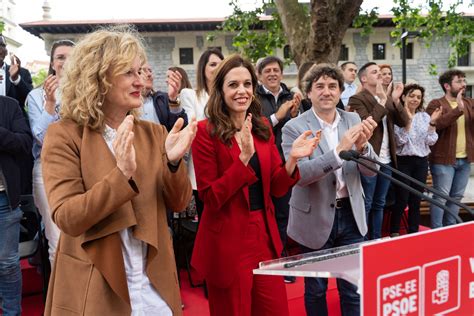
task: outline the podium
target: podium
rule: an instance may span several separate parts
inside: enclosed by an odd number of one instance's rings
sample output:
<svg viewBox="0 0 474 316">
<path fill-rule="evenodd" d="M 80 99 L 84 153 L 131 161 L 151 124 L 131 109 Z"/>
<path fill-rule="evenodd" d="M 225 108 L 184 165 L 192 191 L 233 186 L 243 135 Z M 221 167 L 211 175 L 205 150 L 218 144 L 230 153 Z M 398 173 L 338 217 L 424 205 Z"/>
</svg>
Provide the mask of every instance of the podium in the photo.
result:
<svg viewBox="0 0 474 316">
<path fill-rule="evenodd" d="M 258 269 L 254 269 L 254 274 L 291 276 L 304 277 L 341 278 L 358 286 L 360 278 L 360 247 L 366 243 L 371 243 L 371 241 L 353 244 L 346 246 L 322 250 L 283 258 L 275 260 L 261 262 Z"/>
<path fill-rule="evenodd" d="M 474 221 L 438 229 L 426 231 L 394 238 L 388 238 L 303 254 L 275 260 L 261 262 L 258 269 L 253 270 L 254 274 L 330 278 L 336 277 L 344 279 L 356 285 L 361 296 L 361 314 L 383 316 L 405 315 L 409 316 L 436 315 L 474 315 Z"/>
</svg>

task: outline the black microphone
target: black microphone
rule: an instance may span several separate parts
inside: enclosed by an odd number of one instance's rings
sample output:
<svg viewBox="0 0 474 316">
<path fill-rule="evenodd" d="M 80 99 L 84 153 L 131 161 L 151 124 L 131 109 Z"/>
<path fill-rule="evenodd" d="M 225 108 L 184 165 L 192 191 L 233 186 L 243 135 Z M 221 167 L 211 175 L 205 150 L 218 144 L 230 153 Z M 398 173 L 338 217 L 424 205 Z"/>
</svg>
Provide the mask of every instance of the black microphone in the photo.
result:
<svg viewBox="0 0 474 316">
<path fill-rule="evenodd" d="M 474 217 L 474 211 L 470 207 L 465 204 L 458 201 L 440 191 L 428 186 L 424 183 L 417 180 L 394 168 L 388 165 L 386 165 L 372 158 L 363 156 L 358 152 L 354 150 L 350 150 L 351 155 L 357 159 L 361 159 L 377 164 L 382 167 L 386 168 L 390 170 L 397 175 L 405 179 L 410 181 L 410 182 L 422 187 L 427 191 L 448 201 L 466 210 Z"/>
<path fill-rule="evenodd" d="M 354 158 L 358 159 L 357 158 L 359 157 L 354 157 L 353 153 L 350 151 L 346 151 L 342 150 L 344 151 L 340 151 L 339 156 L 342 159 L 348 161 L 352 160 Z"/>
<path fill-rule="evenodd" d="M 451 211 L 447 206 L 427 195 L 422 193 L 401 181 L 390 176 L 378 170 L 372 166 L 358 158 L 368 158 L 361 155 L 356 151 L 352 150 L 348 151 L 340 151 L 339 156 L 342 160 L 353 161 L 361 165 L 383 177 L 387 179 L 391 182 L 414 194 L 423 199 L 428 201 L 433 204 L 441 208 L 455 217 L 457 223 L 461 223 L 463 222 L 459 216 Z M 422 187 L 427 188 L 431 192 L 429 187 L 413 178 L 405 174 L 404 173 L 402 177 L 411 181 L 420 183 Z M 387 167 L 387 166 L 373 159 L 369 158 L 365 160 Z M 401 173 L 397 169 L 395 173 Z M 439 195 L 443 198 L 445 196 Z"/>
</svg>

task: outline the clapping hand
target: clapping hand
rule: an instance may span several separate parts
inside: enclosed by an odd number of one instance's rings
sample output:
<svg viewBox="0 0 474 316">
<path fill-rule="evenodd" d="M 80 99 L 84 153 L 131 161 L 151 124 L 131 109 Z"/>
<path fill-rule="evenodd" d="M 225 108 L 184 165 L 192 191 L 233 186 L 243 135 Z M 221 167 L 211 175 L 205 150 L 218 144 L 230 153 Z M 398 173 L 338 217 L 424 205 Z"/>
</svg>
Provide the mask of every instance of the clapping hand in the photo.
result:
<svg viewBox="0 0 474 316">
<path fill-rule="evenodd" d="M 361 127 L 359 135 L 354 144 L 356 148 L 359 152 L 362 152 L 367 144 L 370 138 L 372 137 L 374 129 L 377 127 L 377 123 L 373 120 L 372 116 L 369 116 L 358 125 Z"/>
<path fill-rule="evenodd" d="M 440 117 L 441 117 L 442 112 L 442 108 L 441 107 L 437 107 L 433 112 L 430 117 L 430 123 L 434 124 L 435 125 Z"/>
<path fill-rule="evenodd" d="M 387 95 L 385 91 L 381 82 L 378 82 L 376 86 L 376 90 L 375 91 L 376 95 L 379 99 L 380 100 L 379 103 L 384 107 L 387 100 Z"/>
<path fill-rule="evenodd" d="M 120 125 L 117 130 L 116 137 L 113 143 L 113 147 L 117 164 L 117 166 L 127 178 L 131 178 L 135 172 L 137 167 L 136 160 L 136 155 L 135 150 L 133 144 L 134 136 L 133 129 L 134 123 L 134 119 L 132 115 L 128 115 Z"/>
<path fill-rule="evenodd" d="M 246 118 L 240 132 L 236 134 L 236 139 L 240 148 L 241 152 L 239 156 L 240 159 L 246 166 L 255 152 L 253 137 L 251 133 L 252 129 L 252 115 L 253 114 L 249 113 Z"/>
<path fill-rule="evenodd" d="M 9 69 L 9 74 L 12 80 L 14 81 L 18 79 L 19 74 L 21 67 L 21 62 L 19 58 L 16 55 L 12 54 L 10 56 L 11 63 Z"/>
<path fill-rule="evenodd" d="M 168 70 L 167 73 L 167 77 L 166 82 L 168 86 L 168 96 L 170 100 L 176 100 L 180 90 L 181 89 L 181 85 L 182 75 L 177 71 Z"/>
<path fill-rule="evenodd" d="M 457 103 L 460 110 L 463 110 L 464 109 L 464 105 L 463 98 L 464 89 L 460 89 L 457 95 L 456 100 Z"/>
<path fill-rule="evenodd" d="M 313 135 L 313 131 L 309 130 L 303 133 L 293 142 L 292 147 L 290 154 L 290 157 L 298 159 L 310 156 L 317 147 L 320 141 L 321 137 L 321 130 L 317 131 L 314 137 L 308 138 Z"/>
<path fill-rule="evenodd" d="M 197 126 L 197 122 L 195 117 L 193 117 L 187 126 L 183 130 L 182 127 L 185 121 L 181 118 L 178 119 L 169 133 L 165 141 L 165 148 L 167 157 L 171 164 L 177 165 L 179 161 L 189 150 L 196 134 Z"/>
<path fill-rule="evenodd" d="M 290 115 L 292 118 L 297 116 L 299 112 L 301 100 L 302 100 L 302 95 L 299 93 L 295 93 L 292 100 L 293 102 L 293 104 L 290 110 Z"/>
<path fill-rule="evenodd" d="M 56 91 L 59 85 L 59 79 L 54 75 L 48 75 L 48 76 L 45 81 L 43 87 L 45 94 L 45 109 L 49 114 L 53 115 L 55 110 L 56 100 Z"/>
<path fill-rule="evenodd" d="M 396 83 L 391 94 L 392 98 L 393 101 L 398 105 L 400 101 L 400 98 L 403 92 L 404 88 L 404 87 L 403 83 L 399 82 L 397 83 Z"/>
</svg>

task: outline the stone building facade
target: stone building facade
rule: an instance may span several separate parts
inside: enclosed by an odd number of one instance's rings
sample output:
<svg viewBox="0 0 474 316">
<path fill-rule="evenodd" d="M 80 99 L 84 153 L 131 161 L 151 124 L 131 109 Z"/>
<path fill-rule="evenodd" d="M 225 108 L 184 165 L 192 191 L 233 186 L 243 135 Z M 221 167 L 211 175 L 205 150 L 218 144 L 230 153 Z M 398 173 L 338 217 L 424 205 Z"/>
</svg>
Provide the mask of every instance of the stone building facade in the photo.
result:
<svg viewBox="0 0 474 316">
<path fill-rule="evenodd" d="M 212 42 L 208 42 L 206 38 L 224 19 L 200 20 L 153 20 L 113 21 L 113 23 L 129 23 L 137 26 L 146 43 L 149 61 L 154 71 L 156 88 L 160 90 L 165 89 L 165 78 L 166 70 L 171 66 L 180 66 L 186 70 L 193 84 L 195 80 L 195 69 L 200 55 L 207 47 L 219 47 L 225 56 L 236 51 L 232 46 L 232 34 L 218 34 Z M 346 33 L 343 43 L 344 50 L 343 59 L 340 63 L 346 60 L 354 61 L 360 66 L 369 61 L 389 64 L 393 67 L 394 81 L 402 81 L 402 64 L 400 48 L 394 46 L 390 33 L 393 29 L 390 17 L 385 17 L 380 19 L 372 34 L 368 36 L 362 36 L 359 29 L 350 28 Z M 450 50 L 448 38 L 431 43 L 431 47 L 426 47 L 421 40 L 414 38 L 407 41 L 409 48 L 409 55 L 407 61 L 407 82 L 415 81 L 426 88 L 426 101 L 439 97 L 443 94 L 436 77 L 429 74 L 430 64 L 436 64 L 439 73 L 446 71 Z M 77 40 L 83 35 L 100 25 L 111 24 L 111 21 L 57 21 L 44 20 L 19 25 L 27 31 L 45 40 L 46 51 L 50 50 L 51 43 L 59 39 L 66 39 Z M 474 83 L 474 51 L 471 43 L 468 56 L 463 59 L 464 66 L 456 67 L 467 72 L 468 93 L 471 97 Z M 285 67 L 285 81 L 290 87 L 296 83 L 297 66 L 293 63 Z M 285 49 L 277 49 L 277 56 L 284 57 Z"/>
</svg>

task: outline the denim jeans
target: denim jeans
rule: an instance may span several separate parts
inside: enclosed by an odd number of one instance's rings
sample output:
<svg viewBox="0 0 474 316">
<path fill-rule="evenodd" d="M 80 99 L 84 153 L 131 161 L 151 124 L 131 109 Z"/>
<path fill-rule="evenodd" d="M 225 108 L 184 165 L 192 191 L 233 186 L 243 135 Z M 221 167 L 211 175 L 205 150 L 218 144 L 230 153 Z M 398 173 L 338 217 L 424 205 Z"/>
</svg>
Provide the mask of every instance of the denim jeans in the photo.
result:
<svg viewBox="0 0 474 316">
<path fill-rule="evenodd" d="M 6 194 L 3 190 L 0 194 L 0 300 L 2 303 L 3 316 L 7 316 L 20 315 L 21 311 L 21 289 L 22 283 L 18 249 L 19 245 L 20 226 L 20 222 L 23 215 L 19 207 L 12 210 Z"/>
<path fill-rule="evenodd" d="M 367 176 L 361 175 L 361 182 L 363 187 L 365 198 L 365 208 L 368 227 L 368 237 L 372 239 L 382 238 L 382 229 L 383 215 L 385 204 L 386 196 L 390 186 L 390 180 L 380 175 L 372 176 Z M 391 170 L 381 166 L 380 171 L 389 176 L 392 174 Z"/>
<path fill-rule="evenodd" d="M 332 230 L 328 239 L 324 246 L 319 250 L 331 248 L 362 242 L 364 238 L 360 233 L 352 212 L 351 207 L 344 207 L 346 208 L 336 209 L 336 213 Z M 328 315 L 326 295 L 328 279 L 324 278 L 315 278 L 305 277 L 305 290 L 304 299 L 306 312 L 308 316 L 315 316 Z M 357 292 L 357 287 L 349 282 L 338 278 L 337 284 L 340 300 L 340 305 L 343 316 L 360 316 L 360 296 Z M 304 253 L 316 251 L 301 245 L 301 249 Z"/>
<path fill-rule="evenodd" d="M 461 201 L 469 179 L 471 167 L 467 159 L 456 159 L 456 165 L 431 164 L 430 166 L 433 182 L 433 188 L 438 190 L 443 193 L 458 201 Z M 434 228 L 456 224 L 456 219 L 450 214 L 446 212 L 438 206 L 431 204 L 430 208 L 431 218 L 431 227 Z M 459 214 L 459 206 L 458 206 L 451 202 L 445 202 L 447 201 L 433 194 L 433 198 L 444 204 L 455 214 Z"/>
</svg>

